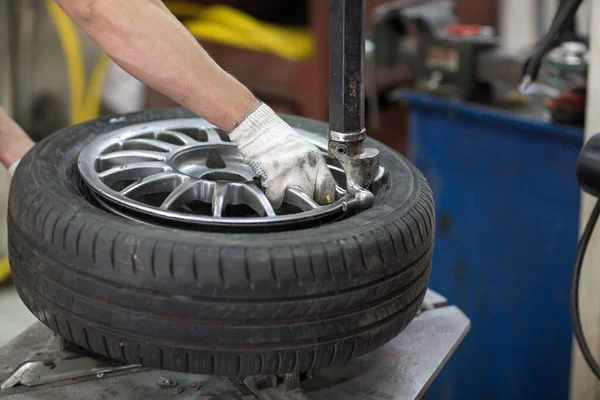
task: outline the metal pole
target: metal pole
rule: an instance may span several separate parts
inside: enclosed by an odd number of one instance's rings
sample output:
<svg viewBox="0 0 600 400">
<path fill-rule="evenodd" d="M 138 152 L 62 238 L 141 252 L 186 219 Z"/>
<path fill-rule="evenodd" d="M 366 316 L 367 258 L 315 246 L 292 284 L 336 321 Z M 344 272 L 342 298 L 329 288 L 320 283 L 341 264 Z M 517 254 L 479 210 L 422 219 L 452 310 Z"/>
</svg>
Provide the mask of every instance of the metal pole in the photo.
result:
<svg viewBox="0 0 600 400">
<path fill-rule="evenodd" d="M 600 238 L 599 231 L 596 227 L 596 231 L 591 237 L 584 262 L 580 284 L 580 312 L 583 328 L 590 348 L 596 358 L 600 357 L 600 293 L 598 289 L 600 285 Z M 600 131 L 600 114 L 598 110 L 600 106 L 600 46 L 600 0 L 591 0 L 590 5 L 591 11 L 589 73 L 587 87 L 587 105 L 585 135 L 586 140 Z M 600 395 L 600 383 L 593 374 L 585 362 L 576 343 L 573 348 L 573 356 L 571 370 L 571 379 L 570 398 L 579 400 L 598 399 Z M 580 224 L 581 230 L 585 226 L 596 200 L 587 194 L 583 194 L 580 213 Z"/>
<path fill-rule="evenodd" d="M 329 116 L 330 130 L 344 134 L 357 134 L 364 131 L 364 110 L 365 106 L 364 79 L 365 37 L 366 14 L 365 0 L 330 0 L 330 83 Z"/>
<path fill-rule="evenodd" d="M 352 202 L 348 202 L 348 207 L 368 208 L 373 204 L 374 196 L 367 189 L 380 171 L 378 150 L 364 147 L 366 136 L 364 121 L 365 96 L 364 87 L 364 73 L 366 14 L 365 0 L 330 0 L 330 96 L 329 153 L 340 162 L 346 173 L 348 191 L 354 198 Z"/>
</svg>

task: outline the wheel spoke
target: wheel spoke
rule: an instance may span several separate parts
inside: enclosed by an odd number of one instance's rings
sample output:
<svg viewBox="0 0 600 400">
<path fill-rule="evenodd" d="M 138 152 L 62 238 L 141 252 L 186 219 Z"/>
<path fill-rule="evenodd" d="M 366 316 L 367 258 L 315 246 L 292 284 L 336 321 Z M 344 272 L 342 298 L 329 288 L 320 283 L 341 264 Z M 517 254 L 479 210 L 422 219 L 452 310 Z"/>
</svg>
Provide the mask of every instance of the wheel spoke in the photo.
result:
<svg viewBox="0 0 600 400">
<path fill-rule="evenodd" d="M 172 192 L 185 180 L 190 178 L 175 172 L 169 171 L 148 176 L 128 186 L 119 193 L 127 197 L 133 198 L 150 194 Z"/>
<path fill-rule="evenodd" d="M 193 166 L 193 169 L 183 171 L 197 177 L 201 179 L 202 175 L 215 171 L 215 169 L 208 168 L 206 165 L 198 164 Z"/>
<path fill-rule="evenodd" d="M 336 189 L 335 187 L 336 193 L 336 200 L 338 200 L 347 195 L 347 191 L 344 189 L 337 185 L 336 184 Z"/>
<path fill-rule="evenodd" d="M 149 176 L 171 170 L 172 168 L 162 162 L 140 162 L 125 165 L 117 166 L 109 169 L 98 174 L 103 183 L 109 186 L 118 181 L 129 180 L 134 180 L 142 179 Z"/>
<path fill-rule="evenodd" d="M 227 205 L 227 201 L 228 185 L 221 183 L 217 183 L 214 189 L 212 200 L 212 207 L 213 217 L 221 217 Z"/>
<path fill-rule="evenodd" d="M 266 196 L 260 188 L 256 184 L 252 183 L 245 184 L 240 185 L 242 189 L 238 200 L 240 204 L 246 204 L 249 206 L 261 216 L 276 216 L 275 212 L 271 204 Z"/>
<path fill-rule="evenodd" d="M 183 133 L 169 130 L 168 130 L 158 133 L 159 137 L 164 136 L 170 137 L 174 139 L 179 142 L 180 142 L 180 145 L 188 145 L 193 143 L 197 143 L 197 141 L 190 136 Z"/>
<path fill-rule="evenodd" d="M 211 143 L 219 143 L 224 141 L 221 139 L 221 135 L 219 135 L 219 132 L 215 129 L 206 129 L 205 132 L 208 138 L 208 142 Z"/>
<path fill-rule="evenodd" d="M 256 174 L 252 171 L 251 167 L 244 163 L 245 164 L 238 164 L 228 165 L 227 167 L 227 171 L 238 174 L 242 176 L 256 176 Z"/>
<path fill-rule="evenodd" d="M 288 204 L 293 205 L 299 208 L 303 211 L 310 211 L 319 208 L 319 205 L 309 196 L 296 187 L 289 187 L 286 191 L 284 198 L 284 203 Z"/>
<path fill-rule="evenodd" d="M 175 210 L 194 200 L 199 200 L 207 203 L 211 201 L 214 185 L 210 184 L 209 182 L 197 180 L 193 178 L 184 181 L 171 192 L 161 205 L 160 208 L 171 210 Z"/>
<path fill-rule="evenodd" d="M 135 138 L 127 140 L 123 144 L 123 149 L 134 150 L 143 150 L 165 152 L 170 152 L 176 149 L 177 146 L 170 143 L 154 139 L 140 138 Z"/>
<path fill-rule="evenodd" d="M 118 151 L 102 155 L 98 158 L 99 163 L 99 167 L 102 171 L 115 166 L 123 165 L 147 161 L 165 161 L 166 159 L 165 154 L 160 152 L 144 150 L 121 150 Z"/>
</svg>

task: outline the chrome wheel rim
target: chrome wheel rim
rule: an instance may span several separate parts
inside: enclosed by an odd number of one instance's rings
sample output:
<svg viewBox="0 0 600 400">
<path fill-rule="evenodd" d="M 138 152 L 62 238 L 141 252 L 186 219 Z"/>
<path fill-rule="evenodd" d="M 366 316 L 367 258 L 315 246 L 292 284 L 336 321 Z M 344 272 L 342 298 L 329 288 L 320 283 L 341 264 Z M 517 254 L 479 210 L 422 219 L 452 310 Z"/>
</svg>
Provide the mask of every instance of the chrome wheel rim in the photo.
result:
<svg viewBox="0 0 600 400">
<path fill-rule="evenodd" d="M 336 198 L 332 204 L 321 206 L 296 188 L 287 189 L 282 209 L 274 210 L 256 181 L 252 169 L 246 164 L 227 134 L 202 119 L 176 119 L 129 126 L 102 135 L 84 147 L 79 156 L 78 167 L 81 177 L 102 205 L 109 210 L 119 209 L 118 215 L 128 217 L 129 213 L 188 224 L 248 227 L 253 226 L 277 225 L 319 220 L 346 211 L 351 198 L 345 191 L 346 176 L 339 164 L 326 154 L 327 142 L 323 136 L 301 129 L 297 130 L 322 151 L 338 184 Z"/>
</svg>

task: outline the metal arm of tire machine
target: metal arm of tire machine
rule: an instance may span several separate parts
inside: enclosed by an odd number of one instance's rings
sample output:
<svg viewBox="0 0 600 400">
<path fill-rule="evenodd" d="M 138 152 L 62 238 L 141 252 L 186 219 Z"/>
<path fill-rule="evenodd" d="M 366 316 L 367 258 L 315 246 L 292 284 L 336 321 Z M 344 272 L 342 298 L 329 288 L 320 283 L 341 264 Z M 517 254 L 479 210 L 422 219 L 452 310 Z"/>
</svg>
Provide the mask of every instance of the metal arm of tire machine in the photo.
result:
<svg viewBox="0 0 600 400">
<path fill-rule="evenodd" d="M 331 0 L 330 5 L 330 86 L 329 109 L 329 139 L 328 148 L 330 155 L 340 162 L 347 175 L 347 189 L 354 198 L 349 204 L 350 207 L 367 208 L 373 204 L 374 196 L 367 189 L 380 172 L 378 150 L 373 148 L 365 148 L 366 130 L 364 121 L 365 103 L 364 64 L 365 48 L 366 12 L 365 0 Z"/>
</svg>

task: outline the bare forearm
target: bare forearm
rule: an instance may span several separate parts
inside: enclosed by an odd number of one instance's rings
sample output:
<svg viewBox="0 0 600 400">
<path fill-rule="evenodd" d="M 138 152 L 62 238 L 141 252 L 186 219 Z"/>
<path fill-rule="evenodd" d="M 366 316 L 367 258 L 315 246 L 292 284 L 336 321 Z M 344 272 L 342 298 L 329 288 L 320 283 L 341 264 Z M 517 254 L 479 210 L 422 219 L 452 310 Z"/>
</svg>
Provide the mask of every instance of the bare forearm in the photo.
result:
<svg viewBox="0 0 600 400">
<path fill-rule="evenodd" d="M 177 20 L 159 0 L 55 0 L 58 4 L 113 60 L 134 77 L 164 94 L 228 132 L 247 115 L 256 105 L 257 101 L 249 91 L 233 77 L 221 69 L 200 46 L 195 39 Z"/>
</svg>

